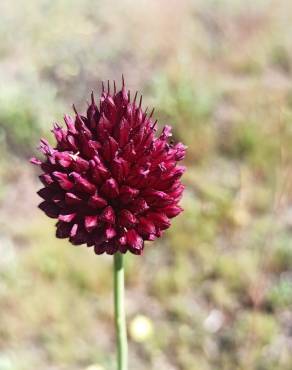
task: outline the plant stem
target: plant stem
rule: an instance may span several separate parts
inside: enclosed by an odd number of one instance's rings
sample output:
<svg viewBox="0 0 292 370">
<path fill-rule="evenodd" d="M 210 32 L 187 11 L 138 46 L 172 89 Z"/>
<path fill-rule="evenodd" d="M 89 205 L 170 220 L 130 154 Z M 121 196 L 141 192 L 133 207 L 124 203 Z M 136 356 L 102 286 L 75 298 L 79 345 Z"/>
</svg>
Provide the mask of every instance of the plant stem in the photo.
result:
<svg viewBox="0 0 292 370">
<path fill-rule="evenodd" d="M 116 334 L 117 350 L 117 370 L 128 370 L 128 356 L 127 333 L 124 302 L 124 255 L 119 252 L 114 254 L 114 295 L 115 317 Z"/>
</svg>

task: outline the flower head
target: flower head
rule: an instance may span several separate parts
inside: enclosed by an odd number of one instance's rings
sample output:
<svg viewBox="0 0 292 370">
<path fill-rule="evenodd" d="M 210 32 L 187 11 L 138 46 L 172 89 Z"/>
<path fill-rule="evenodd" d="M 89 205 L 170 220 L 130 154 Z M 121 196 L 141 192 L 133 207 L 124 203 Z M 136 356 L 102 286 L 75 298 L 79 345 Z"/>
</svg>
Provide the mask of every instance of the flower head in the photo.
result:
<svg viewBox="0 0 292 370">
<path fill-rule="evenodd" d="M 39 149 L 45 156 L 44 162 L 32 157 L 31 162 L 40 166 L 43 172 L 39 177 L 44 186 L 38 193 L 43 200 L 39 206 L 49 217 L 58 219 L 56 226 L 56 237 L 61 238 L 68 238 L 73 245 L 86 244 L 93 247 L 96 254 L 122 252 L 142 253 L 145 240 L 152 240 L 161 236 L 162 232 L 170 226 L 170 219 L 178 215 L 182 210 L 178 204 L 184 188 L 179 180 L 185 169 L 176 163 L 184 158 L 186 147 L 180 143 L 175 145 L 168 142 L 171 135 L 171 126 L 165 126 L 159 136 L 155 135 L 157 122 L 152 119 L 153 110 L 149 116 L 142 108 L 142 97 L 137 105 L 137 93 L 132 101 L 123 81 L 122 89 L 116 93 L 116 84 L 111 94 L 109 83 L 107 91 L 103 87 L 98 108 L 93 95 L 85 116 L 81 115 L 75 109 L 75 119 L 65 114 L 66 129 L 55 123 L 53 130 L 56 140 L 55 148 L 51 147 L 47 141 L 42 138 Z"/>
</svg>

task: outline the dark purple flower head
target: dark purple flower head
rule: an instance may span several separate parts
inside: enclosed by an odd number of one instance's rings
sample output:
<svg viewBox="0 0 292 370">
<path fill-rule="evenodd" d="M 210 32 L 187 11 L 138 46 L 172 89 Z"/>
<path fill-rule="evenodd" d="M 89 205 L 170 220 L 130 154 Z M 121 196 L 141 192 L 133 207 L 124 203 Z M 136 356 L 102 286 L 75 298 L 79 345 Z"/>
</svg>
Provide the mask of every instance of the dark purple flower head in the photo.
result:
<svg viewBox="0 0 292 370">
<path fill-rule="evenodd" d="M 170 219 L 178 215 L 182 210 L 178 204 L 184 188 L 180 181 L 185 168 L 176 164 L 184 158 L 186 147 L 180 143 L 175 145 L 168 142 L 171 135 L 171 126 L 165 126 L 160 135 L 156 136 L 156 123 L 152 119 L 152 113 L 148 116 L 147 109 L 143 111 L 141 106 L 142 98 L 136 103 L 137 93 L 131 102 L 130 93 L 126 91 L 123 80 L 122 90 L 117 93 L 115 83 L 113 93 L 103 88 L 99 106 L 96 105 L 93 94 L 85 116 L 79 114 L 75 109 L 75 120 L 66 115 L 64 118 L 66 129 L 55 123 L 53 130 L 57 143 L 53 149 L 46 140 L 41 139 L 40 150 L 46 157 L 44 161 L 33 158 L 32 163 L 39 165 L 44 173 L 39 177 L 44 186 L 38 193 L 43 200 L 39 207 L 50 217 L 58 219 L 56 234 L 57 238 L 68 238 L 73 245 L 85 244 L 89 247 L 93 246 L 96 254 L 108 253 L 113 254 L 118 251 L 124 253 L 128 251 L 138 255 L 142 253 L 145 240 L 152 240 L 161 236 L 162 232 L 170 226 Z"/>
</svg>

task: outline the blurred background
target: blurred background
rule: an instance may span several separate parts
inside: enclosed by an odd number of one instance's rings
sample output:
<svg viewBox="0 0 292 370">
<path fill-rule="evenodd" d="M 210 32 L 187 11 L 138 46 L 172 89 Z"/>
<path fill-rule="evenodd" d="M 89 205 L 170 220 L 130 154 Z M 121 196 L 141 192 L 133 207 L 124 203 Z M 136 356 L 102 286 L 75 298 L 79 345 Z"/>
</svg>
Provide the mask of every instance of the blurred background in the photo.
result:
<svg viewBox="0 0 292 370">
<path fill-rule="evenodd" d="M 144 93 L 144 105 L 155 106 L 158 122 L 174 124 L 175 138 L 188 145 L 187 172 L 183 179 L 187 187 L 182 204 L 185 210 L 161 240 L 147 246 L 143 257 L 127 256 L 127 308 L 130 342 L 130 370 L 290 370 L 292 366 L 292 115 L 292 2 L 288 0 L 111 0 L 94 2 L 90 0 L 0 0 L 0 47 L 0 370 L 115 370 L 112 288 L 112 258 L 107 256 L 96 257 L 91 250 L 72 246 L 54 238 L 54 220 L 47 219 L 36 207 L 40 200 L 35 193 L 40 187 L 36 169 L 28 163 L 28 158 L 35 153 L 40 135 L 49 137 L 53 121 L 62 122 L 63 113 L 72 113 L 72 102 L 80 110 L 84 109 L 91 90 L 99 93 L 101 79 L 120 80 L 123 72 L 129 88 Z"/>
</svg>

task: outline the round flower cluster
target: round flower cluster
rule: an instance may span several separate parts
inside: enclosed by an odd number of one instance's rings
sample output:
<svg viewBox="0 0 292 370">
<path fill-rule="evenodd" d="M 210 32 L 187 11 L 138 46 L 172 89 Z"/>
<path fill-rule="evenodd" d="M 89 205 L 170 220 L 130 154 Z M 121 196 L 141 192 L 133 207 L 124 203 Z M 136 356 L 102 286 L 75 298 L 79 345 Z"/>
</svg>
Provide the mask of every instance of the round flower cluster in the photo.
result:
<svg viewBox="0 0 292 370">
<path fill-rule="evenodd" d="M 85 116 L 81 115 L 75 109 L 75 119 L 65 114 L 66 129 L 55 123 L 53 130 L 57 143 L 54 149 L 46 140 L 41 139 L 40 150 L 45 156 L 44 162 L 32 157 L 31 162 L 40 166 L 43 172 L 39 177 L 44 186 L 38 193 L 43 200 L 39 207 L 50 217 L 58 219 L 56 226 L 56 237 L 61 238 L 68 238 L 73 245 L 87 244 L 89 247 L 93 246 L 96 254 L 108 253 L 113 254 L 119 251 L 123 253 L 129 251 L 138 255 L 142 253 L 145 240 L 152 240 L 161 236 L 162 232 L 170 226 L 170 219 L 178 215 L 182 210 L 178 204 L 184 188 L 180 181 L 185 168 L 176 164 L 184 158 L 186 147 L 180 143 L 175 144 L 168 142 L 171 135 L 171 127 L 165 126 L 159 136 L 155 135 L 157 122 L 152 119 L 153 112 L 149 114 L 141 109 L 142 99 L 136 104 L 137 93 L 132 102 L 123 82 L 122 89 L 117 93 L 115 82 L 112 94 L 108 83 L 107 92 L 103 86 L 99 107 L 96 105 L 93 94 Z"/>
</svg>

